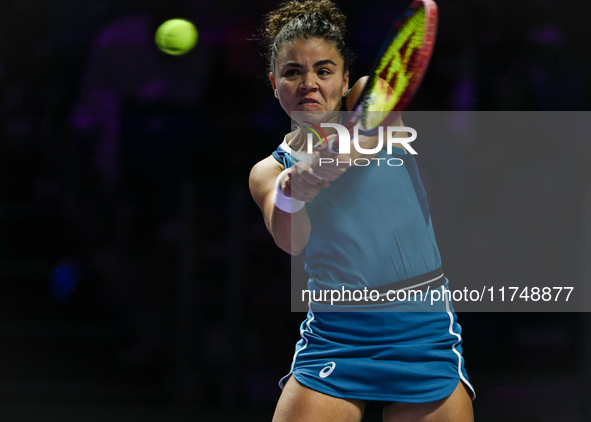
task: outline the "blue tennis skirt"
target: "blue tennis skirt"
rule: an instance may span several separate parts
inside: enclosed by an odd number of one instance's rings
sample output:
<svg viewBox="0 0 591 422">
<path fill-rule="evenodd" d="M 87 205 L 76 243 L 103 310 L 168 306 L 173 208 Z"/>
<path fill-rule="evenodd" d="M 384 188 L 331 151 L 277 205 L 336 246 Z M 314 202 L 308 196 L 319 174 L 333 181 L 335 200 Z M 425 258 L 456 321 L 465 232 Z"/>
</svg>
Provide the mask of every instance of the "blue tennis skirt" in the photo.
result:
<svg viewBox="0 0 591 422">
<path fill-rule="evenodd" d="M 311 303 L 307 317 L 300 327 L 301 340 L 297 344 L 290 372 L 279 383 L 281 389 L 292 374 L 298 382 L 311 389 L 339 398 L 397 402 L 420 403 L 438 400 L 449 396 L 461 381 L 466 385 L 473 399 L 475 394 L 464 367 L 461 330 L 451 303 L 442 299 L 439 309 L 429 312 L 358 312 L 330 312 L 333 306 Z M 447 287 L 447 283 L 437 289 L 443 292 Z"/>
</svg>

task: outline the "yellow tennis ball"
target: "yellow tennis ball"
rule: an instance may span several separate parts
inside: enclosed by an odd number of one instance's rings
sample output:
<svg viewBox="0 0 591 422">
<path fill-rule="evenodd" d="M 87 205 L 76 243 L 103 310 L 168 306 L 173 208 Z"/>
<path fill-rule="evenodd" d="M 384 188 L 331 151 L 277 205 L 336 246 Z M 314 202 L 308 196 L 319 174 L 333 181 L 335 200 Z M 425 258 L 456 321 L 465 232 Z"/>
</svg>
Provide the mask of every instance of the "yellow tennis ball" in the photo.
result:
<svg viewBox="0 0 591 422">
<path fill-rule="evenodd" d="M 198 37 L 198 32 L 195 26 L 189 21 L 182 19 L 171 19 L 161 24 L 156 32 L 155 41 L 159 49 L 165 53 L 173 55 L 181 55 L 187 53 L 196 45 Z"/>
</svg>

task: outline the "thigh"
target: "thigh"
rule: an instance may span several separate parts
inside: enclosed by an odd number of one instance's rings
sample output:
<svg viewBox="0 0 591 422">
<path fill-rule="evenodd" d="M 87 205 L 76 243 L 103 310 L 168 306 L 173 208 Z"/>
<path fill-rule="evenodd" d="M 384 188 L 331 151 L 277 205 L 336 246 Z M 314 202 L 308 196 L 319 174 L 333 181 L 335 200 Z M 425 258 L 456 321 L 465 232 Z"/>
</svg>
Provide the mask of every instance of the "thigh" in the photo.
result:
<svg viewBox="0 0 591 422">
<path fill-rule="evenodd" d="M 341 422 L 359 422 L 362 420 L 365 407 L 365 402 L 361 400 L 343 399 L 330 396 L 305 387 L 291 376 L 287 382 L 279 399 L 272 422 L 332 422 L 336 421 Z"/>
<path fill-rule="evenodd" d="M 449 396 L 443 399 L 437 401 L 425 403 L 390 403 L 385 406 L 383 410 L 383 422 L 474 422 L 472 406 L 472 402 L 466 388 L 462 382 L 460 382 L 453 393 Z"/>
</svg>

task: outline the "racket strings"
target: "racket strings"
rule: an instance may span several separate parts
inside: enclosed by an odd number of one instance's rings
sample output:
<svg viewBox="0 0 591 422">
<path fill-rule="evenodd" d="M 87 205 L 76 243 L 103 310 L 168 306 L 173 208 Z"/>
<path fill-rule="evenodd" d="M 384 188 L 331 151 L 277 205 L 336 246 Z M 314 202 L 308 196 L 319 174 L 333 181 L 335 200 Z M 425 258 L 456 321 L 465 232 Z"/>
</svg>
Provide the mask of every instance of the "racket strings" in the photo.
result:
<svg viewBox="0 0 591 422">
<path fill-rule="evenodd" d="M 424 8 L 419 8 L 411 14 L 406 16 L 404 21 L 398 26 L 399 31 L 384 53 L 375 72 L 367 101 L 364 107 L 363 127 L 367 130 L 377 127 L 384 121 L 395 107 L 408 88 L 412 80 L 417 61 L 418 52 L 423 48 L 426 16 Z"/>
</svg>

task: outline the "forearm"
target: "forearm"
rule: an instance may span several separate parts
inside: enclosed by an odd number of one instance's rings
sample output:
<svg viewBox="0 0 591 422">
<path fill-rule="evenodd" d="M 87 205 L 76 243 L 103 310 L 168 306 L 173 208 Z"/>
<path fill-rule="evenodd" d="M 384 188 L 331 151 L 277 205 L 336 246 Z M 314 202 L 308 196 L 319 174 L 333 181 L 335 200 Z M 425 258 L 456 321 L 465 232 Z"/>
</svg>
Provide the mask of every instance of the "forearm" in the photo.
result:
<svg viewBox="0 0 591 422">
<path fill-rule="evenodd" d="M 299 255 L 308 243 L 311 230 L 311 223 L 305 207 L 294 213 L 287 213 L 273 206 L 267 226 L 274 239 L 276 244 L 283 250 L 293 255 Z"/>
<path fill-rule="evenodd" d="M 270 156 L 255 166 L 251 172 L 249 184 L 252 196 L 259 207 L 262 211 L 267 229 L 273 237 L 276 244 L 283 250 L 293 255 L 298 255 L 308 243 L 311 228 L 311 224 L 305 206 L 299 201 L 293 201 L 283 193 L 284 189 L 290 197 L 292 195 L 291 184 L 287 188 L 283 179 L 283 190 L 279 191 L 282 187 L 276 182 L 284 169 Z M 300 208 L 292 207 L 300 202 Z M 281 200 L 277 200 L 277 194 L 282 196 Z"/>
</svg>

